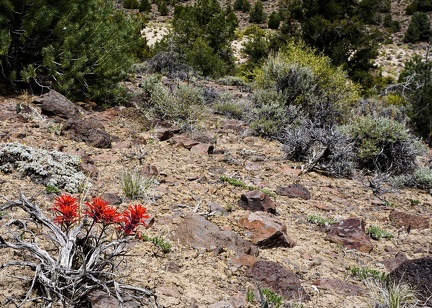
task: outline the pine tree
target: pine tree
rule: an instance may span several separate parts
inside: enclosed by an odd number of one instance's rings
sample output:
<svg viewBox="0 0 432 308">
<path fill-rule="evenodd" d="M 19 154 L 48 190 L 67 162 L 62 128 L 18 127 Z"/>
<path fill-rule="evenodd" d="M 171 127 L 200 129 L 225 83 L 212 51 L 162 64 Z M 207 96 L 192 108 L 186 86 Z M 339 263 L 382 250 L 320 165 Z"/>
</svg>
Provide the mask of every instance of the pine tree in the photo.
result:
<svg viewBox="0 0 432 308">
<path fill-rule="evenodd" d="M 262 0 L 257 0 L 252 11 L 250 12 L 250 16 L 249 21 L 253 23 L 262 23 L 266 20 L 266 16 L 264 12 L 263 5 L 261 1 Z"/>
<path fill-rule="evenodd" d="M 138 9 L 140 5 L 138 0 L 124 0 L 123 7 L 127 9 Z"/>
<path fill-rule="evenodd" d="M 415 43 L 421 41 L 428 41 L 431 35 L 431 26 L 430 21 L 428 17 L 425 13 L 421 12 L 417 12 L 412 15 L 410 23 L 404 36 L 403 41 L 406 42 Z"/>
<path fill-rule="evenodd" d="M 280 22 L 280 18 L 279 14 L 274 11 L 270 14 L 268 22 L 268 28 L 276 30 L 279 28 Z"/>
<path fill-rule="evenodd" d="M 167 16 L 169 12 L 168 5 L 167 6 L 167 1 L 165 0 L 160 0 L 158 3 L 158 10 L 161 16 Z"/>
<path fill-rule="evenodd" d="M 34 90 L 43 91 L 54 89 L 72 98 L 79 99 L 88 99 L 101 101 L 111 99 L 118 90 L 117 83 L 123 79 L 132 66 L 139 46 L 143 46 L 139 25 L 121 12 L 114 9 L 114 2 L 109 0 L 104 1 L 94 0 L 81 1 L 59 0 L 39 0 L 36 6 L 33 2 L 22 0 L 0 0 L 0 83 L 12 85 L 19 87 L 30 87 Z"/>
<path fill-rule="evenodd" d="M 150 0 L 141 0 L 139 8 L 140 13 L 141 12 L 150 12 L 151 10 L 151 5 L 149 1 Z"/>
</svg>

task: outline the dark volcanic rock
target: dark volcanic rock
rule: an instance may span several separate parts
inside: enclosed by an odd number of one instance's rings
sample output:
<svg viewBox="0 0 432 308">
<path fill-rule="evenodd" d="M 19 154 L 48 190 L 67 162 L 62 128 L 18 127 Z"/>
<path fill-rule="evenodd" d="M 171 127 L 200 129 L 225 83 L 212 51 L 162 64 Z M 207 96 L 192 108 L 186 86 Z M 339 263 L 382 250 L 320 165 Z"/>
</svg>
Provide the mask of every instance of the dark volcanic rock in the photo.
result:
<svg viewBox="0 0 432 308">
<path fill-rule="evenodd" d="M 283 196 L 287 196 L 290 198 L 298 198 L 302 199 L 307 200 L 311 199 L 311 194 L 307 188 L 300 184 L 292 184 L 286 187 L 277 187 L 276 192 L 279 195 Z"/>
<path fill-rule="evenodd" d="M 295 243 L 288 235 L 286 225 L 281 222 L 274 216 L 268 213 L 264 212 L 254 212 L 246 216 L 239 219 L 239 226 L 240 226 L 250 231 L 252 243 L 258 246 L 263 248 L 282 247 L 294 247 Z"/>
<path fill-rule="evenodd" d="M 326 237 L 326 240 L 339 244 L 341 244 L 349 249 L 354 249 L 358 250 L 362 252 L 372 252 L 373 246 L 370 240 L 367 236 L 365 232 L 365 222 L 360 218 L 350 218 L 341 221 L 332 225 Z"/>
<path fill-rule="evenodd" d="M 94 120 L 88 119 L 68 119 L 63 125 L 61 133 L 70 139 L 80 142 L 81 141 L 86 143 L 93 147 L 102 148 L 111 148 L 111 144 L 112 138 L 105 130 L 104 126 L 99 122 Z"/>
<path fill-rule="evenodd" d="M 299 279 L 295 273 L 272 261 L 257 261 L 253 266 L 248 269 L 247 275 L 257 282 L 262 285 L 262 287 L 270 288 L 288 300 L 297 301 L 301 300 L 305 301 L 309 300 L 309 296 L 305 292 L 300 283 Z"/>
<path fill-rule="evenodd" d="M 420 300 L 424 301 L 428 300 L 428 305 L 432 304 L 432 257 L 426 257 L 418 259 L 408 260 L 404 262 L 397 268 L 389 274 L 389 278 L 397 283 L 402 282 L 407 283 L 412 286 L 418 291 L 417 296 Z"/>
<path fill-rule="evenodd" d="M 241 195 L 241 199 L 239 202 L 239 206 L 244 209 L 252 211 L 264 211 L 269 213 L 276 214 L 276 209 L 275 205 L 271 199 L 264 193 L 260 191 L 256 190 L 254 191 L 250 191 L 245 193 Z"/>
<path fill-rule="evenodd" d="M 62 119 L 68 119 L 77 117 L 80 115 L 78 107 L 74 104 L 68 99 L 64 96 L 52 89 L 51 91 L 35 99 L 33 103 L 41 104 L 41 108 L 42 114 L 55 117 Z"/>
</svg>

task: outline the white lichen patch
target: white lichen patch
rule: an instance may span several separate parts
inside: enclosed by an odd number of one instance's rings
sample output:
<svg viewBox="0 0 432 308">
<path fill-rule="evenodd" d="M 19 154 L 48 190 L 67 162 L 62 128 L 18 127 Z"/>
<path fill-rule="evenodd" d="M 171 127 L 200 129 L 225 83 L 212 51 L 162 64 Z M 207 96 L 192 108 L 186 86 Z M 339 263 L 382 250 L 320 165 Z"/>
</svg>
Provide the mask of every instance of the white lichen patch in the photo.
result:
<svg viewBox="0 0 432 308">
<path fill-rule="evenodd" d="M 0 171 L 7 173 L 17 171 L 24 175 L 29 176 L 33 181 L 42 183 L 47 186 L 57 187 L 72 193 L 79 191 L 87 180 L 85 175 L 77 169 L 81 161 L 81 157 L 57 151 L 49 151 L 42 149 L 37 149 L 18 143 L 4 143 L 0 145 Z"/>
</svg>

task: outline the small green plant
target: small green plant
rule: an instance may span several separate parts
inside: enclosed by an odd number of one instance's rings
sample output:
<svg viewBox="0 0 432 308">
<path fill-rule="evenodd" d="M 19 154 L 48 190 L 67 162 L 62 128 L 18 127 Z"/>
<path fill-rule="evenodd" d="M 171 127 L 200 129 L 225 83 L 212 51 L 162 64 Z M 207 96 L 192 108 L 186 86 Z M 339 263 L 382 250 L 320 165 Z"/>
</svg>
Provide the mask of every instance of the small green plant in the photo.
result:
<svg viewBox="0 0 432 308">
<path fill-rule="evenodd" d="M 145 241 L 147 241 L 152 243 L 164 253 L 168 253 L 171 251 L 172 245 L 168 242 L 161 238 L 157 237 L 151 237 L 144 235 L 142 235 L 142 239 Z"/>
<path fill-rule="evenodd" d="M 135 170 L 129 170 L 125 169 L 122 174 L 121 183 L 123 192 L 126 197 L 130 199 L 135 199 L 146 196 L 149 190 L 153 187 L 154 183 L 154 179 L 150 177 L 146 177 L 139 172 Z"/>
<path fill-rule="evenodd" d="M 271 197 L 276 197 L 276 194 L 273 192 L 269 190 L 256 187 L 257 186 L 252 186 L 248 185 L 242 181 L 234 178 L 232 178 L 225 176 L 221 176 L 220 179 L 221 180 L 224 182 L 226 182 L 234 186 L 241 187 L 248 190 L 257 190 L 261 191 L 267 195 Z"/>
<path fill-rule="evenodd" d="M 386 277 L 386 274 L 377 270 L 374 270 L 367 267 L 349 266 L 349 270 L 352 276 L 357 277 L 361 280 L 365 280 L 369 278 L 372 278 L 373 280 L 380 281 L 384 281 Z"/>
<path fill-rule="evenodd" d="M 302 303 L 291 303 L 291 306 L 289 307 L 294 308 L 304 308 L 304 304 Z"/>
<path fill-rule="evenodd" d="M 416 199 L 408 199 L 408 202 L 409 200 L 411 206 L 416 206 L 420 204 L 420 201 Z"/>
<path fill-rule="evenodd" d="M 389 207 L 395 208 L 397 207 L 395 203 L 392 202 L 387 200 L 383 200 L 383 202 L 384 206 Z"/>
<path fill-rule="evenodd" d="M 56 194 L 60 192 L 60 189 L 53 185 L 49 184 L 45 187 L 45 192 L 48 194 Z"/>
<path fill-rule="evenodd" d="M 267 288 L 260 289 L 259 287 L 260 298 L 261 302 L 261 307 L 270 307 L 270 304 L 277 308 L 281 307 L 282 303 L 282 296 L 279 295 L 275 292 Z"/>
<path fill-rule="evenodd" d="M 308 217 L 307 215 L 307 221 L 311 223 L 315 224 L 321 227 L 328 226 L 329 226 L 335 222 L 336 221 L 327 219 L 317 216 L 313 215 L 309 215 Z"/>
<path fill-rule="evenodd" d="M 255 301 L 255 295 L 253 291 L 254 290 L 247 289 L 246 294 L 246 299 L 248 303 L 254 303 Z"/>
<path fill-rule="evenodd" d="M 370 279 L 366 279 L 365 284 L 370 293 L 369 307 L 385 307 L 392 308 L 413 307 L 417 307 L 418 300 L 416 298 L 416 291 L 409 285 L 404 283 L 391 281 L 381 281 Z"/>
<path fill-rule="evenodd" d="M 372 225 L 367 228 L 366 233 L 368 236 L 375 240 L 379 240 L 382 238 L 390 239 L 394 236 L 393 235 L 386 231 L 374 225 Z"/>
</svg>

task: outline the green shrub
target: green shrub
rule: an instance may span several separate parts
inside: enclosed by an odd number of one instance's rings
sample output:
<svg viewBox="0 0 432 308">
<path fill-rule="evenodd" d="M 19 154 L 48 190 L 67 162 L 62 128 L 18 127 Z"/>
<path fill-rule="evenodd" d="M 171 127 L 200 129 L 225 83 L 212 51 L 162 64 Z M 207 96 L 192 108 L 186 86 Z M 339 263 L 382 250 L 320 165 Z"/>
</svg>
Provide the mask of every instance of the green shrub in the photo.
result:
<svg viewBox="0 0 432 308">
<path fill-rule="evenodd" d="M 361 280 L 365 280 L 369 278 L 371 278 L 376 281 L 380 281 L 381 282 L 385 280 L 386 276 L 386 274 L 376 270 L 371 269 L 367 267 L 350 266 L 349 269 L 351 275 L 360 278 Z"/>
<path fill-rule="evenodd" d="M 314 215 L 308 215 L 307 218 L 306 218 L 308 222 L 315 224 L 321 227 L 327 227 L 334 223 L 335 221 L 331 219 L 326 219 L 322 217 Z"/>
<path fill-rule="evenodd" d="M 138 0 L 124 0 L 123 5 L 124 8 L 129 9 L 138 9 L 140 6 L 140 4 Z"/>
<path fill-rule="evenodd" d="M 253 106 L 250 112 L 250 127 L 256 134 L 271 137 L 277 137 L 283 130 L 286 124 L 288 124 L 289 119 L 286 114 L 284 99 L 283 94 L 271 89 L 264 90 L 258 90 L 252 98 L 252 102 Z"/>
<path fill-rule="evenodd" d="M 399 188 L 413 188 L 426 189 L 432 192 L 432 170 L 428 167 L 418 167 L 411 173 L 395 176 L 390 179 L 390 183 Z"/>
<path fill-rule="evenodd" d="M 215 112 L 219 114 L 223 115 L 227 117 L 242 120 L 245 116 L 245 111 L 246 113 L 248 103 L 244 100 L 224 99 L 219 98 L 217 101 L 212 104 L 212 107 Z"/>
<path fill-rule="evenodd" d="M 356 154 L 359 167 L 371 171 L 387 172 L 397 174 L 412 172 L 416 166 L 416 157 L 425 150 L 420 141 L 410 134 L 404 124 L 388 118 L 376 118 L 372 116 L 362 116 L 355 119 L 352 124 L 343 127 L 344 132 L 348 134 L 355 144 Z"/>
<path fill-rule="evenodd" d="M 201 111 L 204 103 L 202 90 L 188 85 L 181 84 L 170 89 L 162 85 L 160 81 L 155 77 L 151 77 L 146 79 L 145 79 L 141 85 L 144 95 L 147 99 L 140 107 L 150 112 L 155 116 L 161 119 L 171 120 L 183 123 L 188 123 L 197 121 L 201 115 Z"/>
</svg>

